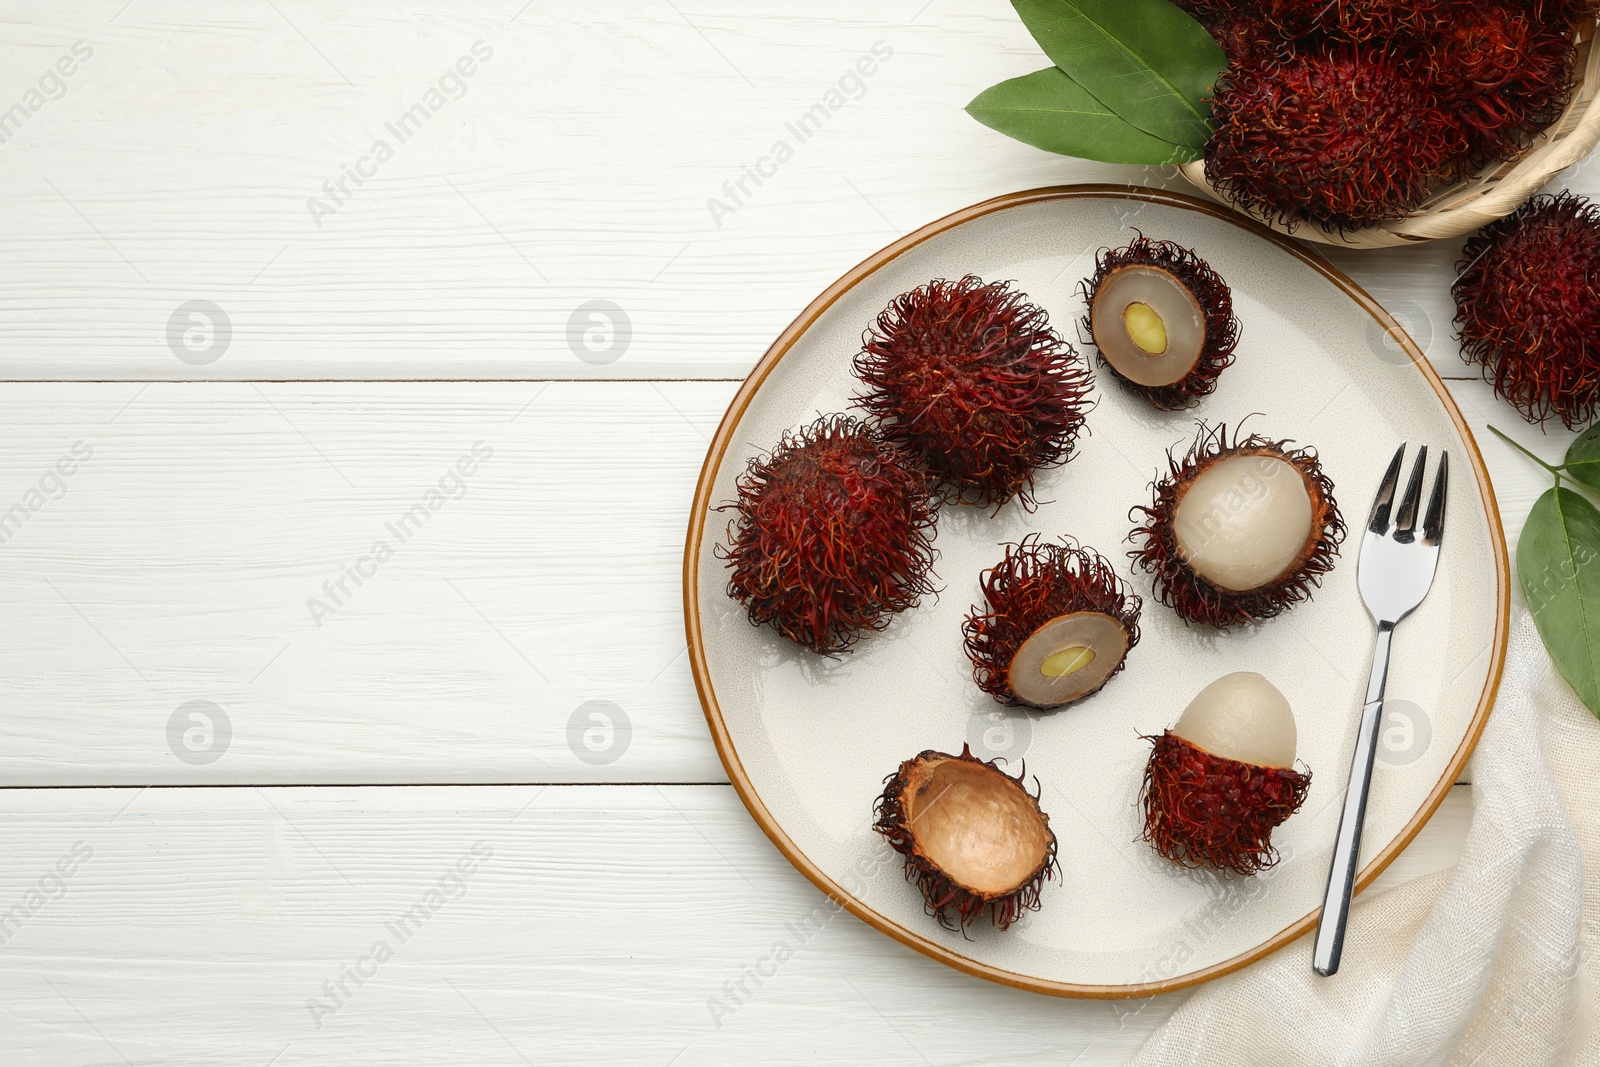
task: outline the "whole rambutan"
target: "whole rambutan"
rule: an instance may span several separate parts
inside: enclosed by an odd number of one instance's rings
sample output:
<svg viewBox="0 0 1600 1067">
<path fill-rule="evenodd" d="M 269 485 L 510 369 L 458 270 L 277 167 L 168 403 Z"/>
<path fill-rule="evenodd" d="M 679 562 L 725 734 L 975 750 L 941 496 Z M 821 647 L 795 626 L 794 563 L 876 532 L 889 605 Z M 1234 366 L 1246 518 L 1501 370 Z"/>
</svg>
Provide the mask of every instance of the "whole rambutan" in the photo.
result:
<svg viewBox="0 0 1600 1067">
<path fill-rule="evenodd" d="M 1259 16 L 1293 37 L 1319 32 L 1351 41 L 1390 40 L 1401 37 L 1427 35 L 1453 15 L 1453 0 L 1257 0 L 1251 5 L 1241 5 L 1254 10 Z"/>
<path fill-rule="evenodd" d="M 1006 547 L 1001 561 L 982 575 L 985 608 L 973 608 L 964 625 L 965 644 L 979 687 L 1005 704 L 1054 708 L 1096 692 L 1125 666 L 1125 658 L 1139 640 L 1138 618 L 1143 603 L 1103 555 L 1064 540 L 1060 543 L 1041 542 L 1035 533 Z"/>
<path fill-rule="evenodd" d="M 1516 158 L 1532 137 L 1559 119 L 1571 95 L 1575 46 L 1569 30 L 1543 25 L 1523 4 L 1486 2 L 1460 4 L 1445 23 L 1419 43 L 1429 80 L 1444 109 L 1468 134 L 1473 165 Z"/>
<path fill-rule="evenodd" d="M 1038 910 L 1043 883 L 1055 875 L 1057 841 L 1035 795 L 997 766 L 998 761 L 982 762 L 965 745 L 959 757 L 930 749 L 900 764 L 875 804 L 875 828 L 904 859 L 907 879 L 921 888 L 927 912 L 948 929 L 963 929 L 984 910 L 999 929 L 1005 930 L 1027 910 Z"/>
<path fill-rule="evenodd" d="M 853 366 L 869 391 L 855 400 L 875 418 L 886 438 L 917 456 L 943 485 L 946 498 L 977 504 L 1001 504 L 1018 495 L 1030 507 L 1035 471 L 1067 462 L 1088 410 L 1091 376 L 1077 352 L 1050 327 L 1047 313 L 1006 282 L 986 283 L 970 274 L 957 281 L 936 280 L 894 298 L 866 334 Z"/>
<path fill-rule="evenodd" d="M 1192 406 L 1214 391 L 1219 374 L 1233 362 L 1239 331 L 1228 284 L 1198 254 L 1171 241 L 1154 241 L 1141 234 L 1126 247 L 1100 250 L 1094 275 L 1080 286 L 1089 310 L 1082 323 L 1096 345 L 1101 362 L 1124 387 L 1162 411 Z"/>
<path fill-rule="evenodd" d="M 1534 197 L 1514 213 L 1483 228 L 1465 243 L 1452 292 L 1456 305 L 1455 321 L 1465 361 L 1481 365 L 1496 394 L 1517 407 L 1529 422 L 1543 422 L 1554 414 L 1570 430 L 1594 420 L 1600 400 L 1600 206 L 1566 191 Z"/>
<path fill-rule="evenodd" d="M 1202 423 L 1193 443 L 1180 459 L 1169 452 L 1169 473 L 1152 484 L 1153 504 L 1132 509 L 1144 519 L 1129 537 L 1136 546 L 1128 555 L 1154 578 L 1155 595 L 1185 620 L 1225 629 L 1251 621 L 1271 618 L 1306 599 L 1332 566 L 1345 532 L 1330 483 L 1312 449 L 1288 449 L 1288 443 L 1254 435 L 1229 441 L 1225 424 L 1212 429 Z"/>
<path fill-rule="evenodd" d="M 1309 42 L 1277 55 L 1250 57 L 1232 66 L 1219 82 L 1213 101 L 1214 131 L 1205 148 L 1206 177 L 1224 197 L 1245 210 L 1288 227 L 1311 221 L 1341 232 L 1400 218 L 1421 204 L 1437 182 L 1454 174 L 1467 148 L 1465 133 L 1431 98 L 1420 65 L 1393 46 Z"/>
<path fill-rule="evenodd" d="M 935 511 L 924 475 L 857 418 L 829 414 L 784 437 L 769 455 L 754 457 L 736 483 L 737 500 L 720 508 L 738 513 L 728 526 L 728 543 L 715 548 L 731 570 L 727 593 L 745 606 L 752 623 L 770 625 L 782 635 L 818 653 L 844 652 L 864 633 L 885 628 L 892 615 L 913 606 L 933 589 L 930 578 Z"/>
<path fill-rule="evenodd" d="M 1251 59 L 1261 59 L 1275 55 L 1289 46 L 1289 40 L 1280 29 L 1264 20 L 1254 9 L 1242 6 L 1215 13 L 1196 15 L 1220 47 L 1231 64 Z"/>
<path fill-rule="evenodd" d="M 1311 774 L 1294 769 L 1297 728 L 1287 699 L 1264 677 L 1251 671 L 1227 675 L 1202 689 L 1172 728 L 1147 739 L 1153 743 L 1140 798 L 1145 811 L 1144 839 L 1162 856 L 1184 867 L 1203 867 L 1251 875 L 1275 865 L 1278 856 L 1271 843 L 1271 832 L 1301 807 L 1309 790 Z"/>
</svg>

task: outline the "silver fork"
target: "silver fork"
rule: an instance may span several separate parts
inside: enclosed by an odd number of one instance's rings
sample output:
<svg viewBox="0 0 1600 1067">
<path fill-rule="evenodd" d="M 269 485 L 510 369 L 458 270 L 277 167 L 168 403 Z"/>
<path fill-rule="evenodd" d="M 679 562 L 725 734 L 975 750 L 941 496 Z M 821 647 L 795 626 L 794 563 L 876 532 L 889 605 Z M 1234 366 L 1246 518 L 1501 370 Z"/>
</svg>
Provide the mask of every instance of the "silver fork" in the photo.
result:
<svg viewBox="0 0 1600 1067">
<path fill-rule="evenodd" d="M 1441 543 L 1448 481 L 1448 454 L 1443 452 L 1419 537 L 1417 529 L 1417 512 L 1427 456 L 1427 445 L 1421 446 L 1401 501 L 1391 523 L 1391 510 L 1406 446 L 1403 442 L 1391 461 L 1373 503 L 1362 544 L 1358 566 L 1358 586 L 1364 602 L 1377 626 L 1375 649 L 1353 757 L 1349 787 L 1344 802 L 1325 897 L 1314 946 L 1313 966 L 1318 975 L 1332 976 L 1339 967 L 1356 872 L 1363 821 L 1379 735 L 1392 636 L 1395 627 L 1423 601 L 1433 582 Z"/>
</svg>

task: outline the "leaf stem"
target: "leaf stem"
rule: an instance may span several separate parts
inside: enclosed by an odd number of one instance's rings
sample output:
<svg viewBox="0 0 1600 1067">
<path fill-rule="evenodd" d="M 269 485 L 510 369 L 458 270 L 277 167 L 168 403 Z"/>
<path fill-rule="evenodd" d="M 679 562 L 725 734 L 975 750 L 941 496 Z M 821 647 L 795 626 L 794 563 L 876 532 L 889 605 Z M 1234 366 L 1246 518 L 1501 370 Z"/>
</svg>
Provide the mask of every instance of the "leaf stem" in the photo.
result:
<svg viewBox="0 0 1600 1067">
<path fill-rule="evenodd" d="M 1492 425 L 1488 425 L 1487 429 L 1553 475 L 1559 485 L 1562 479 L 1562 469 L 1548 463 Z"/>
</svg>

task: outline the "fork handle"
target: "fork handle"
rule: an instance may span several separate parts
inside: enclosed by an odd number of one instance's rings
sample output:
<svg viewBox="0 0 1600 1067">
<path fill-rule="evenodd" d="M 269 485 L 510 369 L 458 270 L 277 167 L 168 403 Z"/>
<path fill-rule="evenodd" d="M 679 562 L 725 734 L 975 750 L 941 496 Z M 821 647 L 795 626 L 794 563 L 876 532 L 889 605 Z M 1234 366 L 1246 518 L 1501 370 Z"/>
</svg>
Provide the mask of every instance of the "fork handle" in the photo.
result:
<svg viewBox="0 0 1600 1067">
<path fill-rule="evenodd" d="M 1355 881 L 1363 822 L 1379 736 L 1391 643 L 1395 623 L 1379 621 L 1366 701 L 1359 724 L 1349 783 L 1345 798 L 1331 864 L 1326 894 L 1315 940 L 1313 962 L 1314 969 L 1319 975 L 1330 976 L 1338 971 Z"/>
</svg>

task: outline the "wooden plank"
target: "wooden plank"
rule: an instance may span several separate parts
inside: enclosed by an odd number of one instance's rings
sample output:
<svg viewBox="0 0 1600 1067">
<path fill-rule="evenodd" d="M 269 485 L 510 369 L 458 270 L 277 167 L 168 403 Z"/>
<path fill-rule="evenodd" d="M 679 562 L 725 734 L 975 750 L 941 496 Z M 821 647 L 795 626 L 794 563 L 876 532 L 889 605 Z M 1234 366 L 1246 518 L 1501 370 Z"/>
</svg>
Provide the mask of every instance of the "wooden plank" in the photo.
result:
<svg viewBox="0 0 1600 1067">
<path fill-rule="evenodd" d="M 15 1062 L 77 1067 L 138 1063 L 317 1065 L 402 1059 L 406 1062 L 796 1063 L 818 1062 L 1120 1064 L 1185 995 L 1119 1002 L 1072 1002 L 1025 994 L 959 974 L 908 950 L 833 907 L 766 842 L 727 786 L 513 788 L 46 790 L 0 791 L 0 907 L 21 906 L 0 935 L 12 966 L 0 969 L 0 1039 Z M 1471 809 L 1461 788 L 1383 880 L 1389 885 L 1454 863 Z"/>
<path fill-rule="evenodd" d="M 197 384 L 14 384 L 0 394 L 0 517 L 18 515 L 0 527 L 0 595 L 9 608 L 0 665 L 0 783 L 16 784 L 723 781 L 684 659 L 679 584 L 685 513 L 708 437 L 734 389 L 729 383 L 562 383 Z M 1496 441 L 1484 442 L 1511 534 L 1546 481 L 1537 468 Z M 1491 419 L 1537 441 L 1479 382 L 1453 387 L 1475 426 Z M 443 484 L 439 510 L 422 523 L 412 510 Z M 205 729 L 220 709 L 232 729 L 225 747 Z M 374 573 L 359 586 L 346 570 L 357 565 Z M 381 541 L 395 554 L 380 564 L 373 549 Z"/>
<path fill-rule="evenodd" d="M 958 208 L 1008 190 L 1097 180 L 1185 187 L 1172 169 L 1121 167 L 1051 156 L 1002 137 L 966 117 L 961 106 L 986 85 L 1040 66 L 1044 58 L 1006 5 L 908 0 L 881 9 L 830 0 L 790 12 L 727 0 L 647 6 L 619 0 L 555 10 L 514 0 L 468 6 L 351 0 L 222 6 L 191 0 L 147 0 L 95 6 L 24 1 L 6 5 L 7 47 L 0 101 L 39 101 L 5 137 L 0 192 L 11 209 L 0 264 L 0 379 L 292 379 L 741 377 L 791 317 L 848 268 L 898 236 Z M 1456 241 L 1412 250 L 1334 253 L 1334 258 L 1411 326 L 1447 373 L 1462 373 L 1450 335 L 1449 287 Z M 1573 185 L 1600 192 L 1594 171 L 1583 170 Z"/>
</svg>

